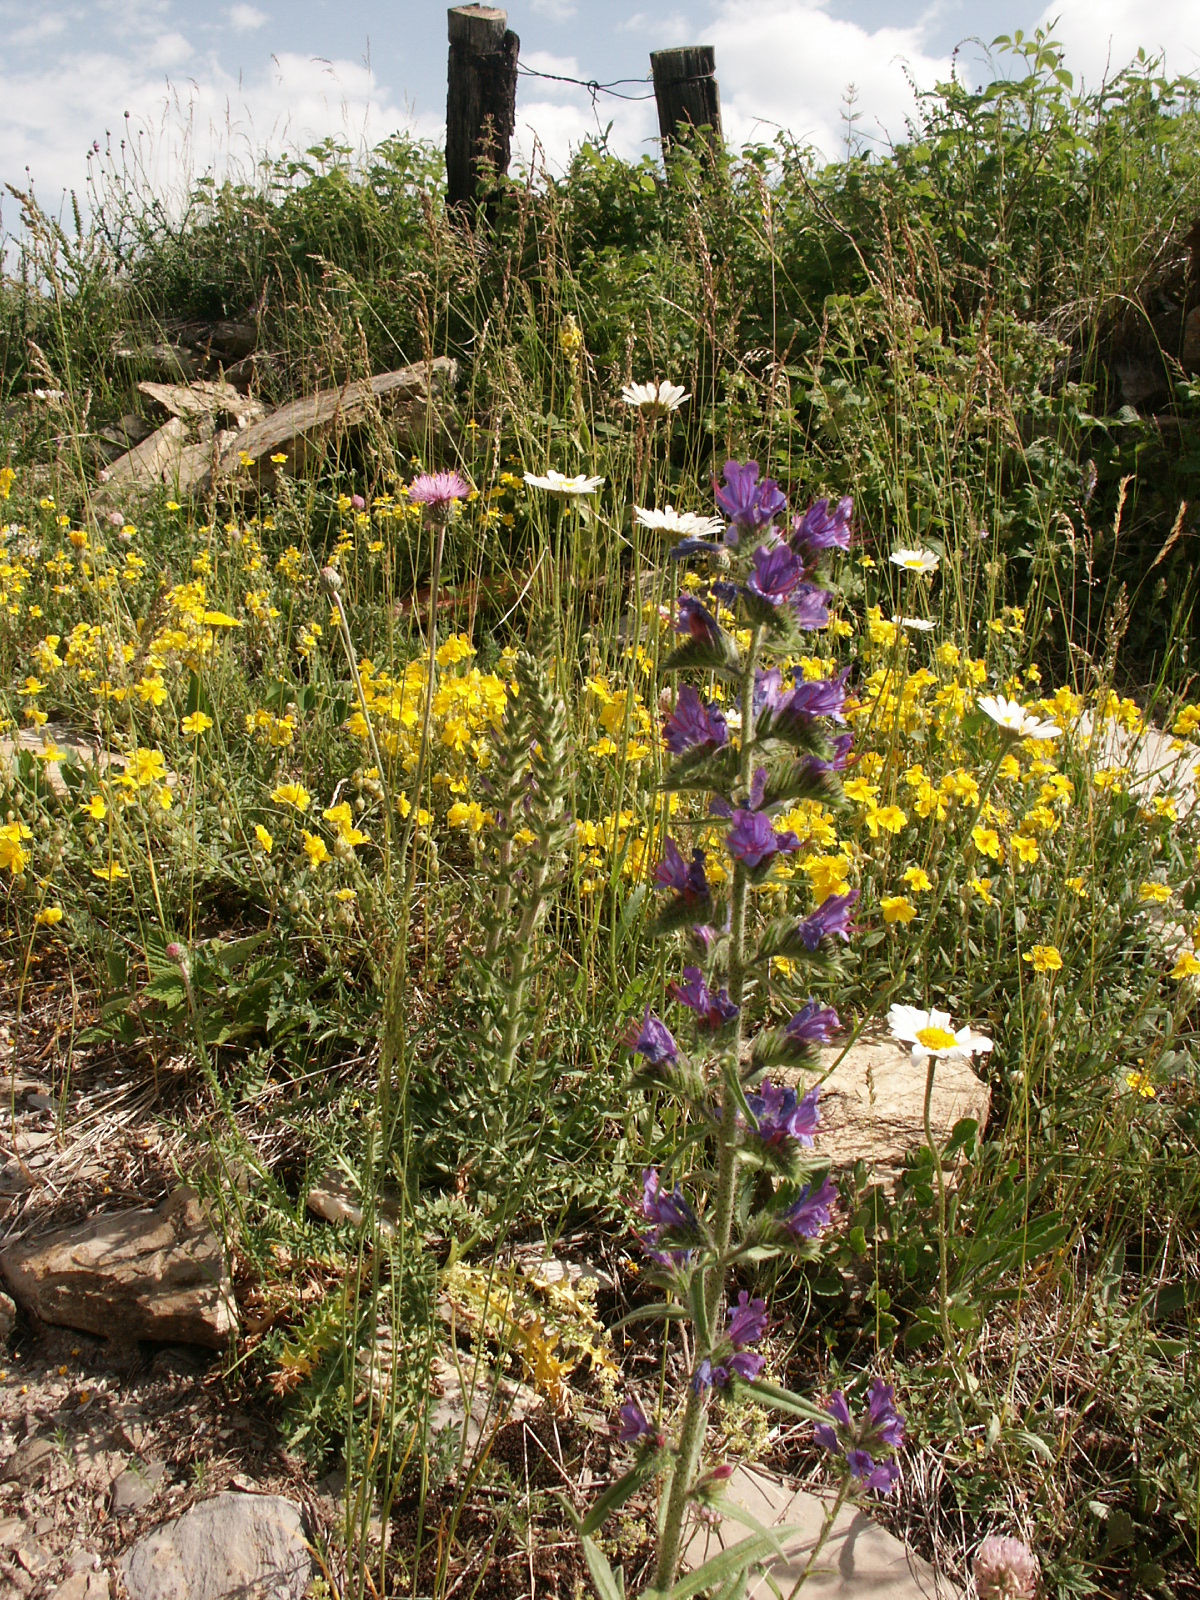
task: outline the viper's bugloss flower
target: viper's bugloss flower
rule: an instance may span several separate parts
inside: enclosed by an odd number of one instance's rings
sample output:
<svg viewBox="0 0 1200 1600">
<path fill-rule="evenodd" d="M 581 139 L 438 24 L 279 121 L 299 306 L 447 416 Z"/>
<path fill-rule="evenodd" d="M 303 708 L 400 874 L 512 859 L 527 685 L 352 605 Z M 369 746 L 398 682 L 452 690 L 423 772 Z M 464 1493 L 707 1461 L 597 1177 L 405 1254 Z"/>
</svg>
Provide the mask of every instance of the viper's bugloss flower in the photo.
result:
<svg viewBox="0 0 1200 1600">
<path fill-rule="evenodd" d="M 794 1088 L 776 1086 L 766 1079 L 758 1091 L 746 1094 L 746 1101 L 757 1123 L 756 1136 L 766 1144 L 780 1145 L 790 1138 L 810 1149 L 820 1122 L 819 1100 L 821 1091 L 819 1084 L 799 1098 Z"/>
<path fill-rule="evenodd" d="M 729 1324 L 726 1335 L 737 1351 L 758 1342 L 765 1334 L 767 1326 L 766 1301 L 761 1298 L 751 1299 L 744 1290 L 739 1293 L 738 1304 L 728 1310 Z"/>
<path fill-rule="evenodd" d="M 808 770 L 817 775 L 832 772 L 842 772 L 847 767 L 854 740 L 852 734 L 848 733 L 833 739 L 831 754 L 828 759 L 810 756 L 807 761 Z"/>
<path fill-rule="evenodd" d="M 829 1043 L 834 1032 L 838 1031 L 841 1025 L 837 1012 L 832 1008 L 822 1007 L 812 998 L 786 1023 L 785 1031 L 788 1037 L 795 1042 L 804 1045 L 823 1045 Z"/>
<path fill-rule="evenodd" d="M 829 621 L 828 606 L 830 596 L 828 592 L 808 582 L 801 582 L 790 598 L 795 621 L 802 631 L 813 631 L 826 627 Z"/>
<path fill-rule="evenodd" d="M 848 943 L 851 929 L 850 914 L 859 896 L 859 890 L 851 890 L 842 895 L 832 895 L 798 924 L 797 932 L 806 949 L 814 952 L 825 937 L 838 936 Z"/>
<path fill-rule="evenodd" d="M 625 1041 L 630 1049 L 643 1056 L 653 1066 L 674 1063 L 678 1057 L 678 1048 L 672 1035 L 663 1022 L 651 1014 L 648 1004 L 639 1030 L 632 1024 Z"/>
<path fill-rule="evenodd" d="M 837 1190 L 828 1174 L 816 1191 L 808 1184 L 802 1189 L 796 1201 L 780 1215 L 779 1222 L 788 1231 L 801 1238 L 814 1239 L 829 1225 L 832 1206 L 838 1198 Z"/>
<path fill-rule="evenodd" d="M 679 617 L 674 630 L 680 634 L 686 634 L 699 643 L 716 643 L 720 637 L 720 628 L 715 618 L 703 603 L 690 595 L 680 595 L 678 603 Z"/>
<path fill-rule="evenodd" d="M 794 832 L 789 830 L 779 833 L 774 830 L 770 818 L 761 811 L 740 809 L 733 812 L 733 822 L 726 835 L 726 846 L 733 858 L 753 870 L 778 853 L 791 853 L 798 849 L 800 841 Z"/>
<path fill-rule="evenodd" d="M 626 1444 L 634 1444 L 645 1438 L 655 1438 L 657 1433 L 653 1423 L 647 1418 L 639 1402 L 635 1399 L 630 1399 L 621 1405 L 618 1412 L 618 1423 L 612 1432 L 618 1442 Z"/>
<path fill-rule="evenodd" d="M 795 516 L 792 523 L 791 542 L 798 552 L 810 561 L 820 553 L 831 548 L 848 550 L 850 546 L 850 524 L 853 513 L 853 499 L 844 496 L 831 510 L 830 500 L 824 498 L 818 499 L 805 512 Z"/>
<path fill-rule="evenodd" d="M 786 544 L 780 543 L 772 546 L 760 545 L 753 553 L 754 569 L 747 582 L 747 591 L 774 606 L 782 604 L 802 580 L 803 569 L 793 550 Z"/>
<path fill-rule="evenodd" d="M 840 723 L 845 723 L 844 713 L 848 672 L 847 668 L 835 678 L 805 680 L 797 673 L 795 685 L 788 693 L 779 692 L 773 709 L 776 719 L 791 719 L 807 722 L 823 716 Z"/>
<path fill-rule="evenodd" d="M 744 464 L 728 460 L 723 469 L 724 487 L 714 486 L 715 501 L 732 525 L 727 535 L 727 542 L 737 544 L 739 532 L 751 532 L 762 528 L 786 508 L 786 499 L 775 480 L 768 478 L 759 481 L 759 465 L 755 460 Z"/>
<path fill-rule="evenodd" d="M 673 998 L 693 1011 L 696 1015 L 700 1027 L 716 1031 L 737 1016 L 739 1008 L 730 1000 L 726 988 L 715 994 L 709 989 L 699 967 L 684 967 L 683 976 L 686 982 L 682 985 L 674 982 L 668 988 Z"/>
<path fill-rule="evenodd" d="M 709 1387 L 725 1389 L 733 1376 L 750 1383 L 756 1380 L 765 1364 L 765 1358 L 758 1352 L 744 1350 L 735 1352 L 722 1362 L 715 1363 L 709 1358 L 704 1358 L 693 1372 L 692 1389 L 698 1393 Z"/>
<path fill-rule="evenodd" d="M 679 893 L 689 905 L 710 898 L 711 890 L 706 874 L 704 852 L 698 848 L 694 851 L 690 863 L 686 861 L 674 841 L 667 837 L 664 846 L 664 857 L 655 868 L 655 886 Z"/>
<path fill-rule="evenodd" d="M 698 1226 L 695 1213 L 684 1198 L 679 1184 L 670 1192 L 662 1190 L 660 1177 L 656 1169 L 648 1168 L 643 1171 L 643 1187 L 642 1214 L 659 1229 L 691 1230 Z"/>
<path fill-rule="evenodd" d="M 664 725 L 664 738 L 668 748 L 678 756 L 689 749 L 718 748 L 727 743 L 728 731 L 725 718 L 719 709 L 708 706 L 691 685 L 685 685 L 680 688 L 675 709 Z"/>
<path fill-rule="evenodd" d="M 834 1421 L 830 1424 L 818 1424 L 814 1429 L 815 1442 L 835 1454 L 844 1455 L 851 1473 L 868 1487 L 887 1495 L 899 1477 L 898 1469 L 893 1461 L 879 1458 L 899 1447 L 904 1441 L 904 1422 L 895 1408 L 893 1388 L 877 1378 L 872 1381 L 867 1414 L 857 1427 L 853 1422 L 844 1393 L 836 1390 L 824 1408 Z"/>
</svg>

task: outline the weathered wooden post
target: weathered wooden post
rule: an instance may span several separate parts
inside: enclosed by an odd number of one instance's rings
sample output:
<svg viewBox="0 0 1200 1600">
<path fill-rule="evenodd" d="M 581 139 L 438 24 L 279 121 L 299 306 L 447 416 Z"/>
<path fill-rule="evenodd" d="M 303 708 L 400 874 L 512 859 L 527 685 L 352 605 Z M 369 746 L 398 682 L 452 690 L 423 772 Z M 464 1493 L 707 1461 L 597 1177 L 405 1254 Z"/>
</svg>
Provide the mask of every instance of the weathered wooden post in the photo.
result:
<svg viewBox="0 0 1200 1600">
<path fill-rule="evenodd" d="M 691 46 L 652 52 L 650 58 L 661 136 L 665 151 L 679 136 L 679 124 L 688 124 L 692 129 L 709 128 L 714 144 L 720 144 L 722 137 L 718 83 L 715 76 L 715 52 L 712 46 Z"/>
<path fill-rule="evenodd" d="M 481 170 L 491 168 L 498 176 L 507 174 L 515 116 L 519 37 L 507 28 L 507 12 L 494 6 L 471 4 L 448 9 L 449 42 L 446 153 L 448 204 L 456 208 L 469 207 L 481 198 L 478 193 Z"/>
</svg>

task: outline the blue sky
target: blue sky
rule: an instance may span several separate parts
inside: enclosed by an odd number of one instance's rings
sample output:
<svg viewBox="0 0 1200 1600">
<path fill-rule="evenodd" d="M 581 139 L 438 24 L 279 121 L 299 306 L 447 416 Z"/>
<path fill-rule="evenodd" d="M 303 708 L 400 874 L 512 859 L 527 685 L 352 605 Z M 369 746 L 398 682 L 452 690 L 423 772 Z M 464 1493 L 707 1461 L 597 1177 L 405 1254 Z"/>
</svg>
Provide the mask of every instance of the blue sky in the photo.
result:
<svg viewBox="0 0 1200 1600">
<path fill-rule="evenodd" d="M 431 0 L 37 0 L 0 0 L 5 51 L 0 66 L 0 180 L 23 188 L 31 175 L 42 202 L 55 210 L 66 188 L 85 189 L 88 145 L 127 133 L 159 185 L 168 190 L 213 163 L 247 168 L 258 154 L 335 132 L 357 146 L 403 127 L 437 140 L 445 113 L 446 5 Z M 647 74 L 649 50 L 677 43 L 714 44 L 727 134 L 734 140 L 769 136 L 782 125 L 833 155 L 841 147 L 843 97 L 854 84 L 860 132 L 870 140 L 901 136 L 913 102 L 907 74 L 925 86 L 947 71 L 955 45 L 1055 19 L 1071 70 L 1091 83 L 1144 47 L 1164 50 L 1174 71 L 1200 70 L 1200 2 L 1190 0 L 1064 0 L 1046 8 L 1034 0 L 602 0 L 519 0 L 508 8 L 526 67 L 604 81 Z M 588 95 L 581 90 L 526 76 L 519 87 L 518 146 L 527 158 L 537 144 L 556 167 L 597 123 Z M 600 99 L 599 114 L 623 154 L 655 149 L 653 104 Z M 977 46 L 966 46 L 966 71 L 977 80 L 985 73 Z M 11 200 L 2 221 L 15 222 Z"/>
</svg>

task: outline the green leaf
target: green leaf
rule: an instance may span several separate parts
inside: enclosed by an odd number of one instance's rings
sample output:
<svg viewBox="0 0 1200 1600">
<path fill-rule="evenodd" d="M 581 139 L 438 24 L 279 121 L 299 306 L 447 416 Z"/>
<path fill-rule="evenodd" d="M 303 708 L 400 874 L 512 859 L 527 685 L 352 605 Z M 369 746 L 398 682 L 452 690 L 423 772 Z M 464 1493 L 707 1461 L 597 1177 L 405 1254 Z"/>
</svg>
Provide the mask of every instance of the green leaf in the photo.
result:
<svg viewBox="0 0 1200 1600">
<path fill-rule="evenodd" d="M 753 1536 L 722 1552 L 678 1581 L 668 1592 L 665 1600 L 687 1600 L 704 1590 L 726 1582 L 744 1572 L 764 1557 L 781 1553 L 779 1535 L 796 1531 L 789 1528 Z"/>
<path fill-rule="evenodd" d="M 585 1536 L 581 1540 L 584 1556 L 594 1585 L 601 1600 L 624 1600 L 624 1585 L 623 1572 L 620 1568 L 616 1574 L 605 1557 L 593 1540 Z"/>
<path fill-rule="evenodd" d="M 788 1390 L 763 1380 L 747 1383 L 738 1383 L 738 1392 L 752 1396 L 773 1409 L 814 1422 L 827 1423 L 830 1418 L 824 1410 Z"/>
<path fill-rule="evenodd" d="M 660 1465 L 657 1452 L 652 1452 L 643 1458 L 627 1473 L 610 1485 L 594 1504 L 581 1524 L 581 1534 L 585 1538 L 599 1530 L 610 1515 L 622 1505 L 646 1482 L 657 1473 Z"/>
</svg>

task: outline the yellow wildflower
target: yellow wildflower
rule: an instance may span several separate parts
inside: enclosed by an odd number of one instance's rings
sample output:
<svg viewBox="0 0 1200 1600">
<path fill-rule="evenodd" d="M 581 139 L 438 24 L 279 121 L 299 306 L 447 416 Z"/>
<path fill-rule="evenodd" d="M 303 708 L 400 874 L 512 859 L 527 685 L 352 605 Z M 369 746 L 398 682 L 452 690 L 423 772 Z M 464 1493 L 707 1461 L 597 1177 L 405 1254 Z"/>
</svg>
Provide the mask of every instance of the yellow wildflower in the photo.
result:
<svg viewBox="0 0 1200 1600">
<path fill-rule="evenodd" d="M 330 859 L 330 852 L 322 839 L 306 830 L 302 830 L 303 842 L 303 849 L 308 858 L 310 867 L 316 869 Z"/>
<path fill-rule="evenodd" d="M 975 846 L 980 853 L 998 862 L 1002 861 L 1003 857 L 1002 848 L 998 833 L 993 829 L 978 825 L 972 830 L 972 840 Z"/>
<path fill-rule="evenodd" d="M 273 847 L 273 837 L 263 824 L 256 824 L 254 830 L 257 841 L 265 853 L 270 854 Z"/>
<path fill-rule="evenodd" d="M 54 926 L 63 920 L 64 913 L 62 907 L 57 905 L 53 905 L 41 908 L 35 915 L 34 921 L 36 925 L 45 926 Z"/>
<path fill-rule="evenodd" d="M 185 717 L 181 723 L 181 731 L 185 736 L 197 738 L 213 726 L 213 720 L 202 711 L 196 711 Z"/>
<path fill-rule="evenodd" d="M 1015 834 L 1011 840 L 1013 852 L 1018 861 L 1023 864 L 1034 864 L 1039 860 L 1040 852 L 1036 840 L 1024 834 Z"/>
<path fill-rule="evenodd" d="M 111 883 L 128 876 L 126 870 L 118 863 L 114 862 L 105 867 L 92 867 L 91 872 L 94 877 L 103 881 Z"/>
<path fill-rule="evenodd" d="M 917 916 L 917 910 L 906 896 L 892 896 L 881 899 L 880 904 L 884 922 L 889 924 L 896 923 L 907 924 Z"/>
<path fill-rule="evenodd" d="M 1140 902 L 1161 905 L 1168 903 L 1172 892 L 1168 884 L 1156 882 L 1144 882 L 1139 885 L 1138 896 Z"/>
<path fill-rule="evenodd" d="M 924 869 L 916 866 L 910 866 L 903 874 L 903 880 L 912 892 L 917 893 L 926 892 L 932 889 L 932 882 Z"/>
<path fill-rule="evenodd" d="M 1195 976 L 1200 974 L 1200 960 L 1192 951 L 1181 951 L 1170 974 L 1173 979 L 1181 979 Z"/>
<path fill-rule="evenodd" d="M 1125 1081 L 1128 1087 L 1142 1098 L 1146 1099 L 1155 1098 L 1158 1091 L 1153 1080 L 1145 1073 L 1138 1071 L 1134 1071 L 1126 1074 Z"/>
<path fill-rule="evenodd" d="M 286 783 L 276 787 L 270 797 L 275 803 L 290 806 L 299 811 L 304 811 L 308 807 L 311 797 L 308 791 L 299 783 Z"/>
<path fill-rule="evenodd" d="M 1060 952 L 1056 946 L 1037 944 L 1024 954 L 1023 959 L 1032 965 L 1035 972 L 1042 973 L 1061 971 L 1063 965 L 1063 960 Z"/>
</svg>

